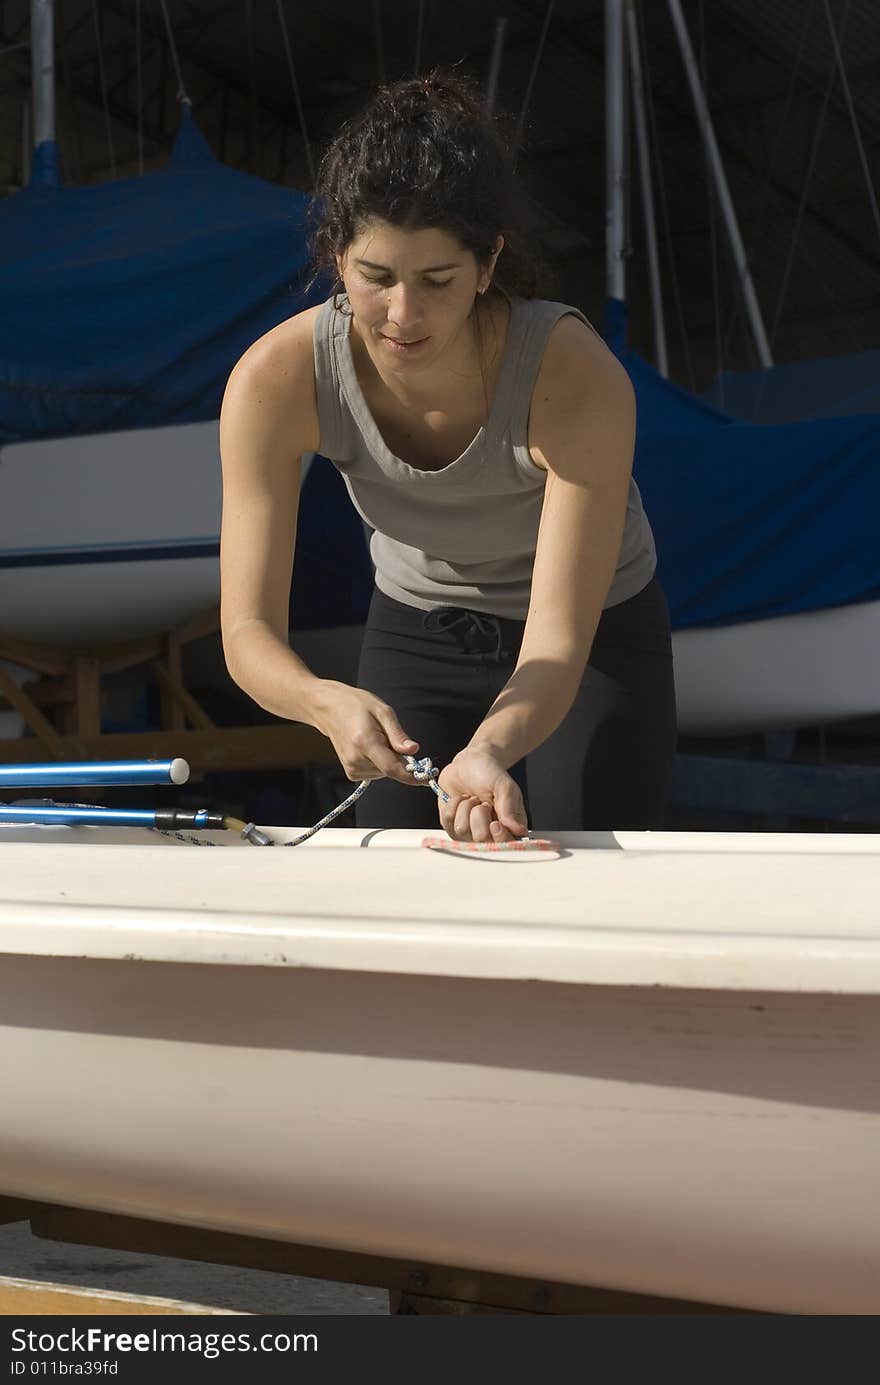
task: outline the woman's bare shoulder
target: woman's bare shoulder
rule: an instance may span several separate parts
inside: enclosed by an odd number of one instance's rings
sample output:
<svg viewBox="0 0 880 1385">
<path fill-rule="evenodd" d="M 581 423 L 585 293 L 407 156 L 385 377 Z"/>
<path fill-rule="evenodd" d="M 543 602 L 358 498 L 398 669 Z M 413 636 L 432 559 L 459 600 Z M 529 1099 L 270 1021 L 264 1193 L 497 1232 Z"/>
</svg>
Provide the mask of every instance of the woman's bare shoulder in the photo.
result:
<svg viewBox="0 0 880 1385">
<path fill-rule="evenodd" d="M 618 403 L 627 408 L 633 392 L 627 371 L 596 329 L 583 318 L 568 312 L 559 317 L 549 334 L 535 381 L 532 400 L 534 406 L 543 400 L 554 400 L 554 407 L 566 407 L 566 400 L 578 411 L 586 398 L 600 399 L 611 404 Z"/>
<path fill-rule="evenodd" d="M 299 433 L 304 431 L 310 436 L 303 450 L 317 450 L 319 426 L 315 389 L 315 374 L 313 344 L 314 324 L 320 309 L 319 305 L 304 310 L 281 322 L 251 344 L 236 363 L 229 377 L 224 398 L 224 409 L 244 407 L 257 402 L 262 408 L 287 414 L 296 411 Z"/>
<path fill-rule="evenodd" d="M 610 376 L 627 374 L 624 369 L 597 329 L 586 319 L 568 310 L 560 316 L 549 333 L 542 362 L 550 373 L 572 369 L 576 371 L 586 366 L 606 372 Z"/>
</svg>

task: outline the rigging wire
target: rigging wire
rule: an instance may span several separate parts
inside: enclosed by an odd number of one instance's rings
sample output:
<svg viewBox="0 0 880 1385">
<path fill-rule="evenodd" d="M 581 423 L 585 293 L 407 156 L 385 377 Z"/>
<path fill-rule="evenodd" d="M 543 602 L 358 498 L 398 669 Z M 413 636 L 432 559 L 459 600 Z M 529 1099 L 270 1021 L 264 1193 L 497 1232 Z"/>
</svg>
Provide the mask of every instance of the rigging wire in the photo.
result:
<svg viewBox="0 0 880 1385">
<path fill-rule="evenodd" d="M 549 0 L 527 84 L 515 131 L 514 142 L 514 164 L 524 136 L 525 120 L 535 81 L 543 53 L 552 16 L 555 5 L 555 0 Z"/>
<path fill-rule="evenodd" d="M 245 0 L 245 8 L 247 39 L 250 100 L 250 122 L 248 160 L 250 171 L 263 176 L 263 165 L 261 144 L 259 136 L 260 132 L 259 110 L 256 71 L 256 53 L 254 27 L 254 0 Z"/>
<path fill-rule="evenodd" d="M 143 87 L 142 54 L 141 0 L 134 0 L 135 6 L 135 46 L 136 68 L 137 145 L 138 153 L 138 168 L 139 176 L 143 176 L 144 172 L 143 113 Z"/>
<path fill-rule="evenodd" d="M 305 117 L 291 46 L 288 29 L 281 0 L 276 0 L 276 8 L 283 39 L 285 53 L 299 121 L 305 156 L 312 188 L 314 189 L 316 182 L 316 172 L 306 125 Z"/>
<path fill-rule="evenodd" d="M 828 0 L 823 0 L 826 17 L 834 48 L 836 66 L 842 85 L 868 195 L 870 205 L 875 225 L 880 237 L 880 211 L 867 158 L 849 83 L 843 60 L 841 44 L 836 31 L 833 17 Z"/>
<path fill-rule="evenodd" d="M 192 103 L 185 89 L 179 58 L 171 24 L 165 0 L 159 0 L 163 16 L 177 82 L 177 100 L 182 103 L 191 106 Z"/>
<path fill-rule="evenodd" d="M 635 0 L 629 0 L 624 11 L 627 42 L 628 71 L 631 111 L 639 176 L 640 201 L 648 272 L 656 368 L 664 378 L 669 378 L 667 341 L 662 287 L 657 249 L 656 219 L 654 209 L 653 184 L 644 92 L 644 77 L 641 59 Z"/>
<path fill-rule="evenodd" d="M 652 142 L 655 153 L 654 165 L 656 170 L 662 221 L 672 280 L 672 292 L 688 380 L 692 392 L 696 392 L 695 377 L 684 315 L 681 288 L 677 268 L 669 211 L 666 184 L 664 175 L 650 69 L 649 50 L 646 37 L 642 7 L 637 5 L 637 16 L 640 32 L 640 44 L 644 73 L 644 87 Z"/>
<path fill-rule="evenodd" d="M 782 136 L 787 124 L 804 55 L 807 38 L 818 0 L 811 0 L 807 8 L 783 109 L 774 138 L 763 183 L 759 191 L 758 207 L 755 213 L 750 232 L 750 243 L 747 248 L 747 258 L 754 268 L 760 262 L 767 243 L 768 234 L 765 218 L 768 207 L 770 190 L 776 170 L 777 159 L 782 143 Z M 732 334 L 741 317 L 741 301 L 735 297 L 724 335 L 724 353 L 729 349 Z"/>
<path fill-rule="evenodd" d="M 825 91 L 801 191 L 801 195 L 795 219 L 795 224 L 781 281 L 770 334 L 770 343 L 772 349 L 776 338 L 795 254 L 801 230 L 808 193 L 824 128 L 831 95 L 836 77 L 836 66 L 833 62 L 831 72 Z M 845 30 L 851 7 L 851 0 L 847 0 L 840 31 L 841 40 Z"/>
<path fill-rule="evenodd" d="M 104 112 L 105 126 L 108 144 L 111 171 L 111 175 L 115 178 L 117 169 L 109 106 L 108 90 L 104 60 L 100 18 L 98 8 L 98 0 L 93 0 L 93 14 L 100 85 Z"/>
<path fill-rule="evenodd" d="M 67 116 L 73 127 L 76 178 L 77 182 L 83 182 L 83 151 L 82 130 L 78 106 L 74 96 L 71 77 L 69 48 L 67 32 L 62 16 L 59 15 L 58 31 L 65 97 Z"/>
<path fill-rule="evenodd" d="M 702 140 L 709 218 L 710 259 L 712 284 L 713 321 L 716 362 L 716 374 L 720 377 L 723 371 L 723 350 L 721 332 L 720 284 L 717 226 L 717 205 L 708 149 Z M 704 0 L 699 0 L 698 20 L 699 26 L 700 76 L 708 110 L 708 93 L 705 12 Z"/>
</svg>

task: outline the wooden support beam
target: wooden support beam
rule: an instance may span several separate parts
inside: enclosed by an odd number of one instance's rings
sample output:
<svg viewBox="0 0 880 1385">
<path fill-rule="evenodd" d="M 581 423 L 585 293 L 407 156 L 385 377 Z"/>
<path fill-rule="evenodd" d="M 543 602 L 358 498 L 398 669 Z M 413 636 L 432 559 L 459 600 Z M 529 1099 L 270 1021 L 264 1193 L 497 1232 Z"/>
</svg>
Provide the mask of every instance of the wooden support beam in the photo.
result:
<svg viewBox="0 0 880 1385">
<path fill-rule="evenodd" d="M 15 683 L 0 663 L 0 691 L 5 699 L 23 718 L 39 742 L 39 756 L 34 758 L 44 759 L 47 753 L 53 759 L 64 759 L 63 739 L 26 693 Z M 0 742 L 0 746 L 5 744 L 16 745 L 18 741 Z"/>
<path fill-rule="evenodd" d="M 105 645 L 62 647 L 25 641 L 0 634 L 0 700 L 17 710 L 41 745 L 39 757 L 21 749 L 18 740 L 0 748 L 0 762 L 15 762 L 21 758 L 74 758 L 107 757 L 111 752 L 101 733 L 100 677 L 149 663 L 162 691 L 162 733 L 184 734 L 187 719 L 201 732 L 215 732 L 214 723 L 183 683 L 182 652 L 186 644 L 217 632 L 219 625 L 219 608 L 214 607 L 171 630 Z M 42 675 L 44 680 L 32 695 L 18 687 L 1 665 L 4 659 Z M 39 704 L 54 707 L 57 725 L 53 725 L 41 711 Z M 152 753 L 142 738 L 131 753 L 136 756 Z M 211 756 L 210 748 L 199 747 Z M 234 767 L 224 759 L 224 767 Z"/>
<path fill-rule="evenodd" d="M 0 660 L 7 660 L 36 672 L 58 677 L 63 676 L 70 668 L 70 652 L 63 648 L 24 641 L 0 634 Z"/>
<path fill-rule="evenodd" d="M 185 710 L 180 695 L 183 691 L 182 674 L 181 641 L 175 632 L 171 631 L 164 635 L 162 642 L 163 647 L 162 658 L 151 665 L 158 678 L 160 690 L 161 725 L 164 730 L 183 731 L 185 727 Z"/>
<path fill-rule="evenodd" d="M 74 695 L 72 686 L 69 680 L 59 680 L 28 684 L 27 694 L 35 706 L 39 708 L 53 707 L 72 702 Z M 9 710 L 9 705 L 0 693 L 0 711 Z"/>
<path fill-rule="evenodd" d="M 75 734 L 80 738 L 98 737 L 101 732 L 100 675 L 99 661 L 95 656 L 81 655 L 75 658 L 73 668 L 75 723 Z"/>
<path fill-rule="evenodd" d="M 91 1211 L 39 1207 L 31 1221 L 33 1233 L 48 1240 L 249 1268 L 391 1289 L 395 1310 L 410 1313 L 459 1313 L 494 1311 L 545 1314 L 697 1314 L 748 1311 L 690 1301 L 606 1289 L 594 1286 L 545 1282 L 474 1269 L 422 1264 L 352 1251 L 284 1242 Z"/>
<path fill-rule="evenodd" d="M 183 730 L 185 725 L 184 714 L 196 729 L 210 730 L 215 728 L 215 724 L 201 706 L 197 700 L 185 687 L 180 680 L 180 673 L 175 678 L 161 661 L 157 660 L 150 665 L 151 670 L 159 683 L 163 700 L 163 710 L 162 717 L 163 729 Z"/>
</svg>

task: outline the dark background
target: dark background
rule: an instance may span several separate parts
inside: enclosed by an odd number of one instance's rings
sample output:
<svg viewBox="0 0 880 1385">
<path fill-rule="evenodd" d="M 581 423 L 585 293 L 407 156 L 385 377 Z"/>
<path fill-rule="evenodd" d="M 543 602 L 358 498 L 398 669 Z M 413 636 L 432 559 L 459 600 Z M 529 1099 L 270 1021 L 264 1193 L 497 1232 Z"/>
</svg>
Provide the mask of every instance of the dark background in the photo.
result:
<svg viewBox="0 0 880 1385">
<path fill-rule="evenodd" d="M 262 177 L 309 190 L 320 153 L 342 121 L 362 105 L 376 82 L 455 63 L 487 84 L 498 25 L 504 28 L 496 103 L 523 121 L 519 170 L 533 201 L 544 247 L 560 278 L 560 297 L 599 320 L 604 296 L 604 140 L 603 3 L 595 0 L 297 0 L 166 0 L 182 81 L 200 127 L 221 160 Z M 875 189 L 880 145 L 880 6 L 873 0 L 682 0 L 773 353 L 777 363 L 880 346 L 880 228 L 853 129 L 855 119 Z M 689 388 L 706 389 L 720 367 L 745 368 L 757 364 L 743 319 L 666 0 L 641 0 L 639 11 L 654 160 L 653 177 L 672 377 Z M 57 129 L 63 176 L 74 184 L 136 174 L 166 160 L 178 121 L 178 77 L 160 0 L 56 0 Z M 0 194 L 19 187 L 28 171 L 30 60 L 28 0 L 0 0 Z M 632 346 L 653 359 L 641 212 L 635 175 L 630 220 L 628 275 Z M 850 93 L 835 66 L 835 33 Z"/>
</svg>

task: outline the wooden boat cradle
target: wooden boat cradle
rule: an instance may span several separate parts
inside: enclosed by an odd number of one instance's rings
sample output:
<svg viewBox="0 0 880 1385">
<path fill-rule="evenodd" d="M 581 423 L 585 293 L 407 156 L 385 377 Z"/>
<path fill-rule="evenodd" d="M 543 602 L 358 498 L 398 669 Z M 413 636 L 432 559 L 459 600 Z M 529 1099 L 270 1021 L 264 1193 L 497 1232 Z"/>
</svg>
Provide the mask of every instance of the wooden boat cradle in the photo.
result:
<svg viewBox="0 0 880 1385">
<path fill-rule="evenodd" d="M 171 630 L 130 640 L 101 645 L 63 647 L 22 641 L 0 634 L 0 708 L 7 703 L 21 715 L 34 736 L 0 740 L 0 763 L 26 763 L 53 760 L 62 761 L 184 757 L 195 771 L 256 770 L 298 767 L 306 763 L 336 763 L 331 743 L 311 726 L 300 724 L 218 727 L 183 682 L 182 649 L 187 643 L 218 632 L 220 610 L 216 608 Z M 153 731 L 101 734 L 101 680 L 103 676 L 145 664 L 160 686 L 162 729 Z M 35 686 L 19 687 L 2 666 L 3 659 L 32 670 L 42 676 Z M 55 723 L 45 712 L 54 708 Z"/>
</svg>

